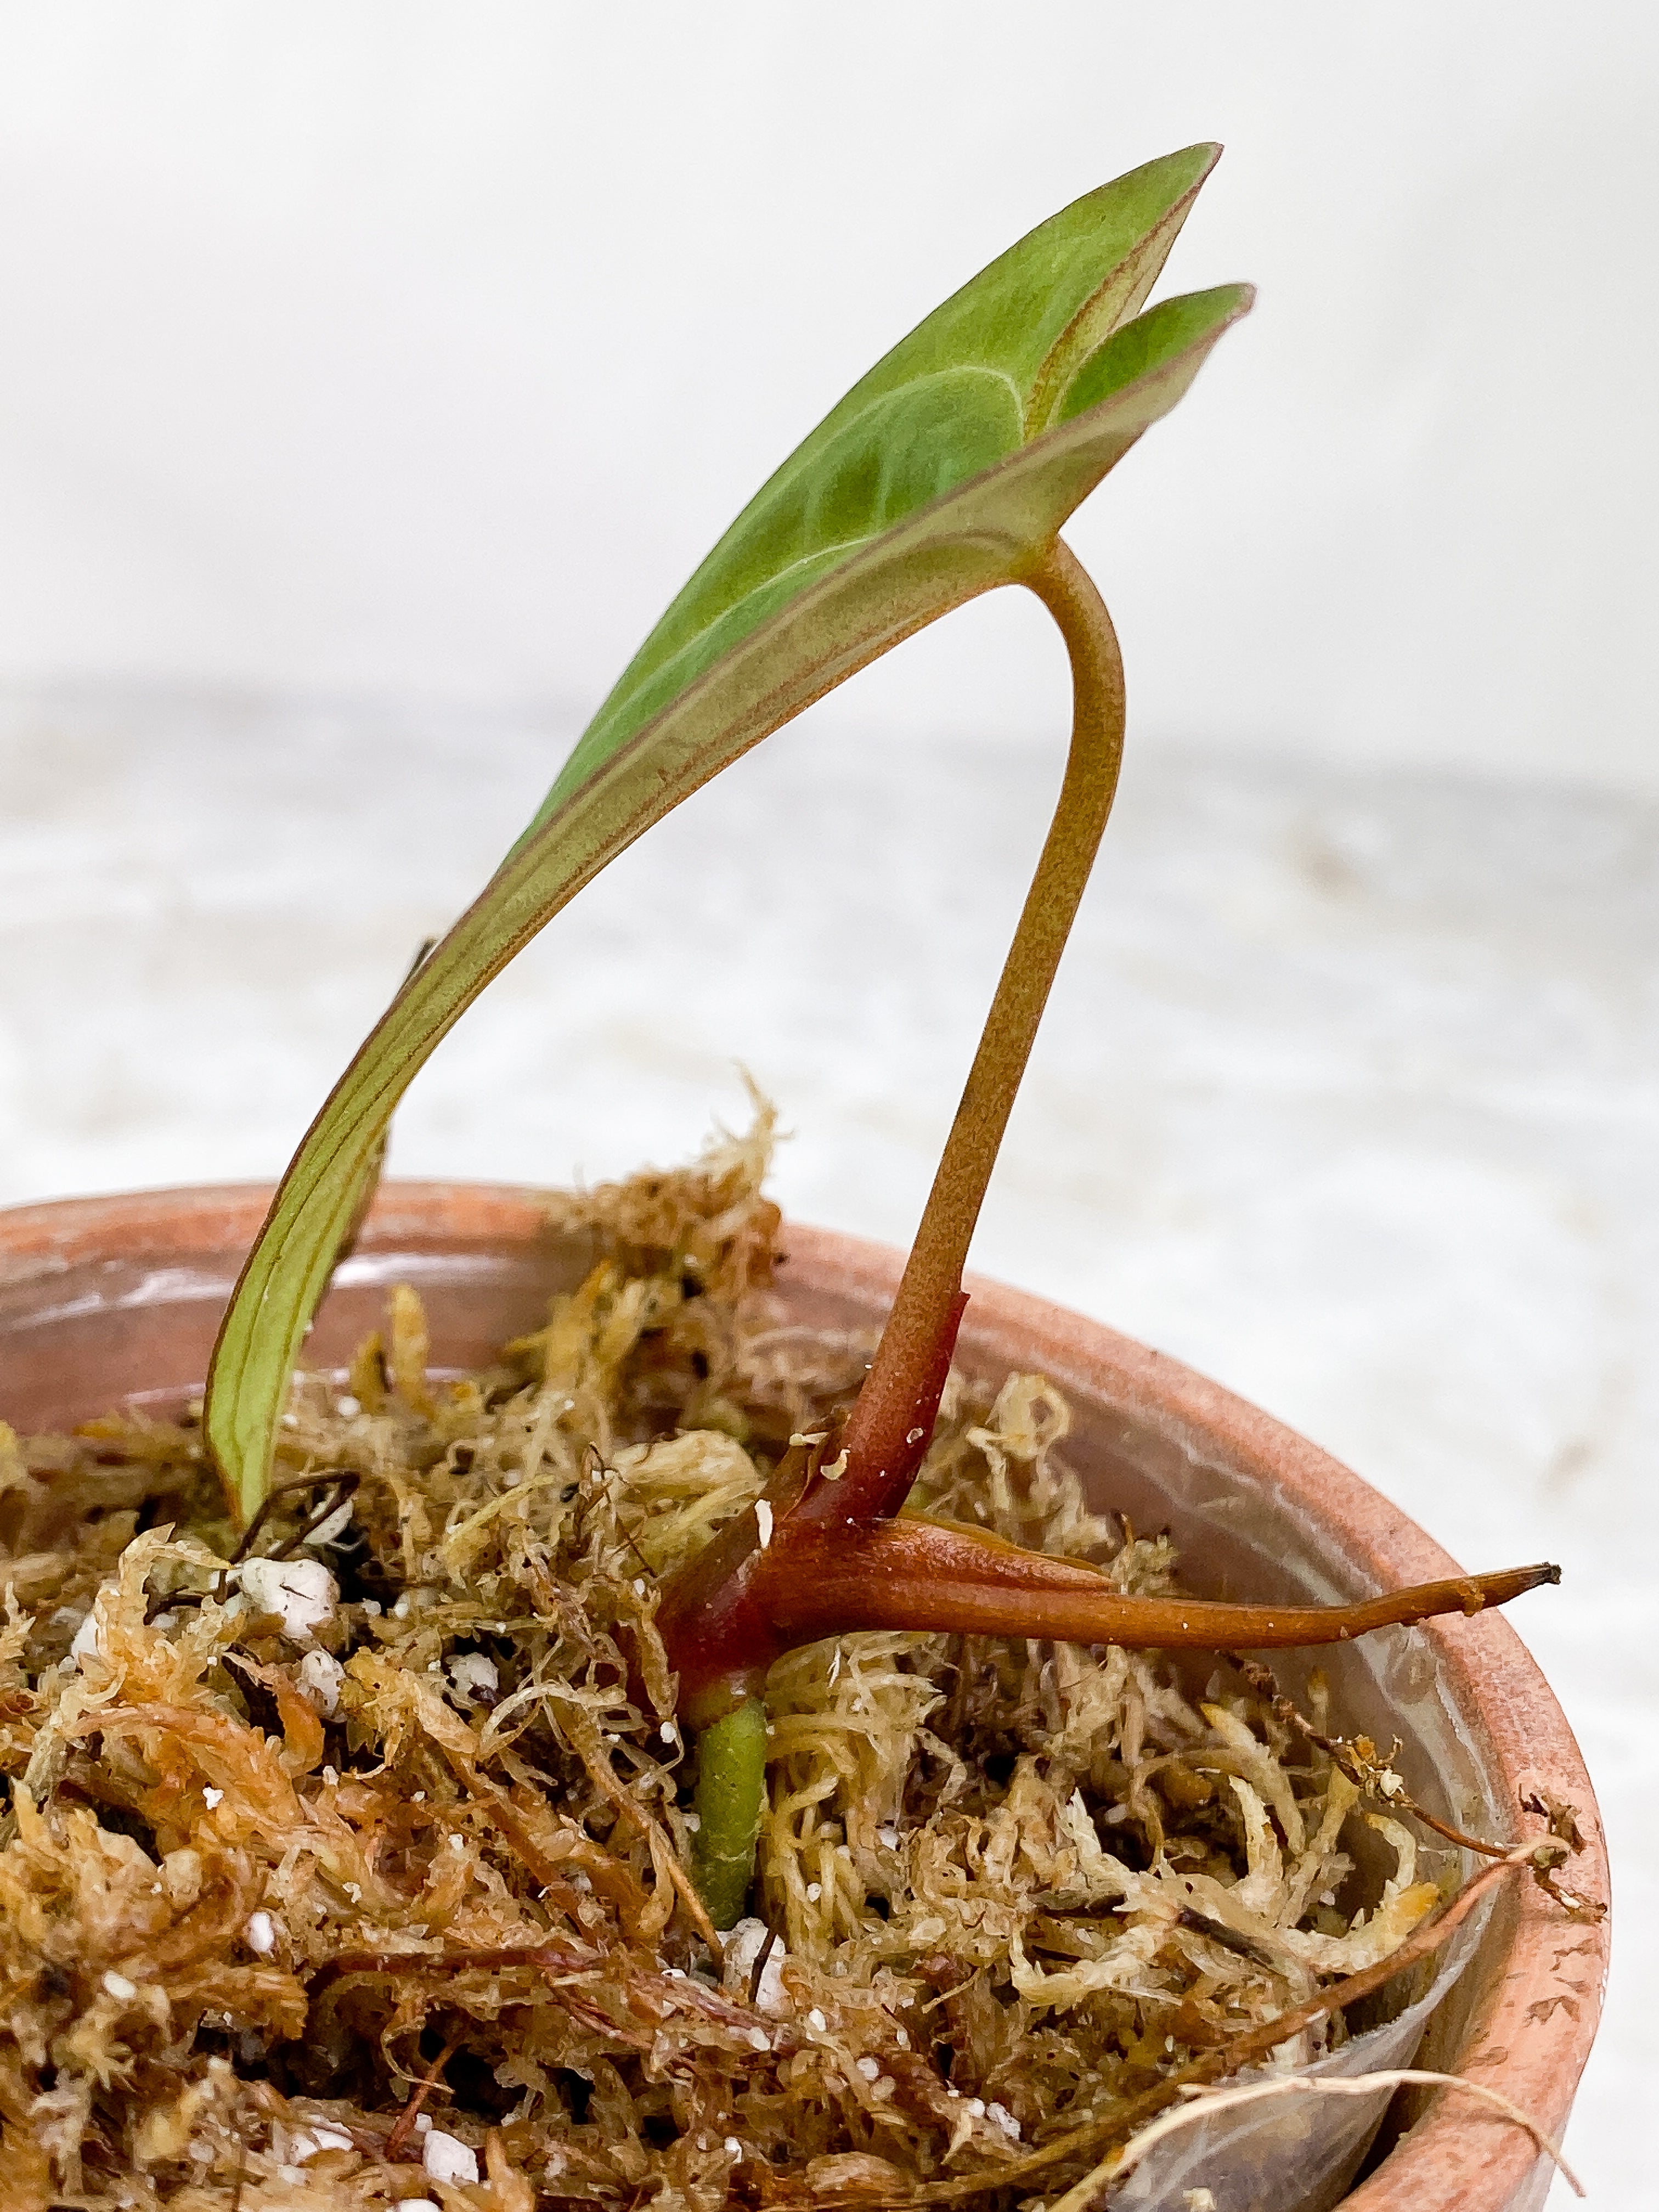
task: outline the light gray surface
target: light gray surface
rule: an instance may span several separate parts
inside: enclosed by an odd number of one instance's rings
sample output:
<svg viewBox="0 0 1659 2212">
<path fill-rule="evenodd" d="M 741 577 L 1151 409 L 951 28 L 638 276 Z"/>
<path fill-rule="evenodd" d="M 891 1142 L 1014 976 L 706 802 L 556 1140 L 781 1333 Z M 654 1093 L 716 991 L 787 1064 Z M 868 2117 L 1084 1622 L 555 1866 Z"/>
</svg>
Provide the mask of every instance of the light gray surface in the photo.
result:
<svg viewBox="0 0 1659 2212">
<path fill-rule="evenodd" d="M 977 1266 L 1112 1321 L 1212 1372 L 1344 1456 L 1474 1566 L 1559 1558 L 1567 1582 L 1517 1607 L 1516 1621 L 1556 1685 L 1595 1775 L 1615 1855 L 1620 1952 L 1608 2016 L 1568 2147 L 1603 2204 L 1635 2204 L 1650 2181 L 1643 2114 L 1659 2045 L 1641 1987 L 1659 1971 L 1653 1604 L 1659 1556 L 1650 1491 L 1659 1312 L 1659 809 L 1571 792 L 1280 768 L 1147 748 L 1136 751 L 975 1253 Z M 0 1200 L 273 1173 L 424 933 L 462 904 L 528 815 L 573 732 L 404 713 L 62 695 L 0 700 Z M 899 1240 L 911 1230 L 1051 799 L 1059 763 L 1025 745 L 878 746 L 820 714 L 724 779 L 583 896 L 445 1046 L 399 1120 L 393 1171 L 555 1182 L 686 1155 L 714 1115 L 745 1111 L 732 1062 L 746 1061 L 798 1133 L 780 1158 L 778 1194 L 798 1215 Z"/>
</svg>

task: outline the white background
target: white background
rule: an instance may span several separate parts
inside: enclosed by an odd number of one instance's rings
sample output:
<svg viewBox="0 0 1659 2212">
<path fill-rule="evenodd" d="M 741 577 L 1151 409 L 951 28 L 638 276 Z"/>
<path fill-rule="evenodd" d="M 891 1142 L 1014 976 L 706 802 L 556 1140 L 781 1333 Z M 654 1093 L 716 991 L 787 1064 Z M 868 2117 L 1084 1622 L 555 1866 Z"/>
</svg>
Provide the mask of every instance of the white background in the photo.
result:
<svg viewBox="0 0 1659 2212">
<path fill-rule="evenodd" d="M 1133 742 L 1118 812 L 1014 1125 L 975 1259 L 1189 1358 L 1340 1451 L 1474 1565 L 1559 1556 L 1568 1582 L 1516 1616 L 1559 1690 L 1597 1777 L 1620 1881 L 1620 1965 L 1569 2146 L 1605 2205 L 1648 2191 L 1659 1898 L 1654 1345 L 1659 1328 L 1659 779 L 1652 700 L 1656 21 L 1649 8 L 1263 5 L 869 7 L 6 6 L 0 4 L 0 1199 L 274 1172 L 422 936 L 463 903 L 516 832 L 621 662 L 732 512 L 853 377 L 944 294 L 1054 206 L 1133 162 L 1204 136 L 1228 141 L 1166 283 L 1259 282 L 1259 308 L 1072 530 L 1117 613 L 1130 668 Z M 1005 593 L 903 649 L 702 796 L 577 902 L 444 1048 L 398 1119 L 399 1170 L 553 1181 L 685 1155 L 750 1064 L 794 1127 L 778 1188 L 795 1212 L 896 1239 L 908 1236 L 1054 789 L 1066 687 L 1040 615 Z"/>
<path fill-rule="evenodd" d="M 1108 4 L 753 6 L 78 5 L 1 10 L 0 674 L 159 678 L 589 706 L 734 507 L 861 368 L 949 289 L 1054 207 L 1133 163 L 1203 137 L 1229 143 L 1167 280 L 1187 288 L 1248 276 L 1263 288 L 1256 315 L 1075 532 L 1121 614 L 1146 729 L 1345 760 L 1426 762 L 1659 786 L 1643 617 L 1653 602 L 1659 140 L 1651 121 L 1659 19 L 1644 5 Z M 1041 624 L 994 607 L 847 708 L 868 717 L 890 696 L 935 727 L 1025 716 Z"/>
</svg>

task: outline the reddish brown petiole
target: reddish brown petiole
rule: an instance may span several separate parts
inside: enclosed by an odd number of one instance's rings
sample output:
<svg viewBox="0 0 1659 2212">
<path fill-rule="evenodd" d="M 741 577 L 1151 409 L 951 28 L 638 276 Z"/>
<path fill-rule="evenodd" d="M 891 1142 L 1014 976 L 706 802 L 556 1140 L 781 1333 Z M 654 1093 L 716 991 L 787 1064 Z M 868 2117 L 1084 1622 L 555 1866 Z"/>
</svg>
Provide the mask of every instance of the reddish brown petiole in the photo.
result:
<svg viewBox="0 0 1659 2212">
<path fill-rule="evenodd" d="M 756 1577 L 757 1594 L 790 1644 L 846 1630 L 900 1627 L 1147 1648 L 1267 1648 L 1324 1644 L 1453 1612 L 1470 1614 L 1560 1578 L 1559 1567 L 1544 1565 L 1419 1585 L 1344 1605 L 1305 1607 L 1121 1595 L 1102 1573 L 1082 1562 L 1030 1553 L 994 1536 L 951 1524 L 906 1519 L 828 1532 L 793 1528 L 762 1556 Z"/>
<path fill-rule="evenodd" d="M 1258 1607 L 1121 1595 L 1101 1572 L 1079 1562 L 1035 1556 L 973 1528 L 899 1518 L 931 1440 L 966 1300 L 961 1284 L 969 1243 L 1040 1018 L 1113 800 L 1126 718 L 1121 664 L 1111 623 L 1091 580 L 1058 540 L 1022 580 L 1044 602 L 1065 639 L 1073 673 L 1073 732 L 1060 799 L 908 1261 L 866 1381 L 837 1438 L 791 1449 L 757 1506 L 737 1516 L 664 1586 L 655 1625 L 678 1677 L 681 1715 L 705 1735 L 699 1765 L 700 1833 L 722 1839 L 697 1879 L 707 1899 L 719 1887 L 724 1911 L 738 1911 L 758 1814 L 765 1742 L 753 1719 L 770 1664 L 792 1647 L 870 1627 L 930 1630 L 1152 1648 L 1255 1649 L 1336 1641 L 1438 1613 L 1478 1611 L 1559 1577 L 1547 1565 L 1431 1584 L 1339 1607 Z"/>
<path fill-rule="evenodd" d="M 1066 642 L 1073 673 L 1073 729 L 1060 795 L 905 1270 L 869 1374 L 831 1456 L 793 1450 L 779 1468 L 762 1505 L 769 1535 L 787 1531 L 779 1555 L 790 1549 L 795 1528 L 823 1530 L 835 1547 L 850 1526 L 890 1521 L 906 1502 L 931 1438 L 964 1305 L 962 1276 L 973 1231 L 1047 998 L 1110 809 L 1121 763 L 1125 715 L 1122 665 L 1109 617 L 1089 576 L 1058 540 L 1023 580 L 1050 611 Z M 756 1577 L 765 1559 L 759 1517 L 750 1512 L 731 1524 L 666 1585 L 656 1623 L 681 1680 L 681 1711 L 700 1727 L 758 1691 L 779 1644 Z"/>
<path fill-rule="evenodd" d="M 691 1620 L 665 1601 L 658 1620 L 681 1673 L 681 1710 L 696 1725 L 758 1689 L 770 1664 L 789 1650 L 834 1635 L 879 1627 L 1016 1637 L 1142 1649 L 1265 1649 L 1343 1642 L 1380 1628 L 1450 1613 L 1473 1613 L 1559 1579 L 1559 1568 L 1546 1564 L 1419 1585 L 1340 1606 L 1255 1605 L 1120 1594 L 1103 1572 L 1082 1562 L 1030 1553 L 991 1534 L 954 1524 L 908 1518 L 826 1526 L 798 1512 L 775 1522 L 769 1541 L 762 1547 L 754 1515 L 742 1516 L 709 1550 L 722 1553 L 716 1586 Z"/>
<path fill-rule="evenodd" d="M 1044 604 L 1065 641 L 1073 678 L 1073 723 L 1066 769 L 1054 812 L 876 1357 L 842 1437 L 847 1462 L 839 1500 L 846 1517 L 878 1519 L 897 1512 L 908 1495 L 930 1438 L 963 1304 L 962 1279 L 971 1238 L 1048 998 L 1109 817 L 1121 769 L 1126 716 L 1123 668 L 1114 626 L 1092 580 L 1061 540 L 1019 580 Z"/>
</svg>

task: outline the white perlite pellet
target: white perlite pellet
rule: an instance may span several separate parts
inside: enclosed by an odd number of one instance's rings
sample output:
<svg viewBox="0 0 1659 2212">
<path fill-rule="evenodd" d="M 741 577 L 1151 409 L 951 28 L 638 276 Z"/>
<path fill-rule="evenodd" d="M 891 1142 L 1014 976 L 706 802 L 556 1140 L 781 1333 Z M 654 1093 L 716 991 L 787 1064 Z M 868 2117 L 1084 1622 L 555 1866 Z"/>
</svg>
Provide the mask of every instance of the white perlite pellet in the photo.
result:
<svg viewBox="0 0 1659 2212">
<path fill-rule="evenodd" d="M 422 2165 L 428 2176 L 440 2182 L 477 2184 L 479 2175 L 477 2155 L 473 2150 L 459 2139 L 434 2127 L 422 2139 Z"/>
<path fill-rule="evenodd" d="M 315 1630 L 332 1618 L 338 1601 L 338 1587 L 331 1572 L 319 1561 L 305 1558 L 286 1560 L 263 1558 L 247 1560 L 238 1571 L 243 1592 L 260 1612 L 280 1614 L 286 1634 L 301 1642 L 313 1642 Z"/>
<path fill-rule="evenodd" d="M 301 1688 L 324 1717 L 333 1718 L 338 1711 L 339 1692 L 345 1673 L 340 1662 L 319 1647 L 307 1653 L 301 1661 L 297 1673 Z"/>
</svg>

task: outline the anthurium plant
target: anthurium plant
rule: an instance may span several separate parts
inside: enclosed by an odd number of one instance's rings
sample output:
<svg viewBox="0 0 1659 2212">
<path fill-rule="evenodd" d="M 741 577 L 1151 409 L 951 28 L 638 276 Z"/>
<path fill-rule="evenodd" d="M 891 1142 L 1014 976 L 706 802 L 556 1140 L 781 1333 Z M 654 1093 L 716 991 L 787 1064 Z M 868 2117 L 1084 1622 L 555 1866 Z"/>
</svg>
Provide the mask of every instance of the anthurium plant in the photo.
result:
<svg viewBox="0 0 1659 2212">
<path fill-rule="evenodd" d="M 287 1170 L 223 1322 L 206 1395 L 205 1431 L 234 1506 L 246 1522 L 268 1494 L 275 1437 L 307 1326 L 371 1194 L 394 1108 L 429 1053 L 491 979 L 608 861 L 719 770 L 902 640 L 980 594 L 1011 584 L 1032 591 L 1053 617 L 1071 661 L 1075 712 L 1060 798 L 896 1299 L 861 1393 L 839 1430 L 796 1439 L 755 1505 L 733 1517 L 660 1590 L 657 1616 L 687 1724 L 700 1734 L 698 1884 L 716 1926 L 737 1918 L 749 1884 L 763 1789 L 767 1671 L 791 1647 L 854 1629 L 896 1626 L 1158 1647 L 1251 1648 L 1321 1642 L 1511 1598 L 1556 1573 L 1540 1566 L 1404 1590 L 1350 1607 L 1286 1609 L 1122 1595 L 1087 1565 L 1029 1553 L 971 1528 L 901 1515 L 930 1441 L 965 1301 L 961 1285 L 969 1241 L 1047 996 L 1114 799 L 1126 703 L 1118 644 L 1101 597 L 1059 532 L 1080 502 L 1188 390 L 1214 345 L 1252 305 L 1250 288 L 1235 283 L 1146 303 L 1218 148 L 1201 144 L 1148 164 L 1088 194 L 1040 225 L 938 308 L 857 383 L 758 492 L 669 607 L 581 738 L 532 822 L 469 910 L 418 964 L 335 1087 Z"/>
</svg>

